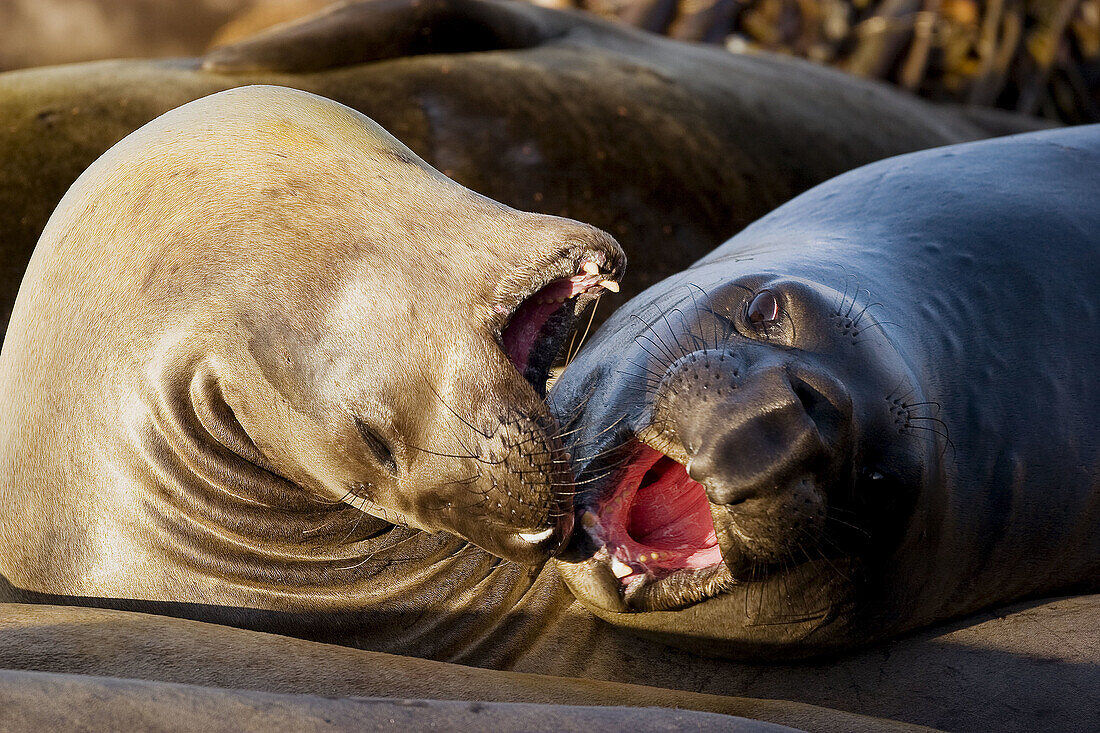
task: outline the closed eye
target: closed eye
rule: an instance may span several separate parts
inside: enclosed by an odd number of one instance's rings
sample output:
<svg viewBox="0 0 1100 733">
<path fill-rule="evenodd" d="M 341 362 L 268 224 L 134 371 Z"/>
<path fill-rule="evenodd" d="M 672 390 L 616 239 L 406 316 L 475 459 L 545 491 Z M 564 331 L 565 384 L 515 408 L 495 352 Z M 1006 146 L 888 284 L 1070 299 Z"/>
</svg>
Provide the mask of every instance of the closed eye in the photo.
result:
<svg viewBox="0 0 1100 733">
<path fill-rule="evenodd" d="M 375 430 L 364 421 L 357 417 L 355 419 L 357 429 L 364 442 L 368 447 L 382 466 L 392 475 L 396 477 L 399 472 L 393 452 L 386 440 Z"/>
</svg>

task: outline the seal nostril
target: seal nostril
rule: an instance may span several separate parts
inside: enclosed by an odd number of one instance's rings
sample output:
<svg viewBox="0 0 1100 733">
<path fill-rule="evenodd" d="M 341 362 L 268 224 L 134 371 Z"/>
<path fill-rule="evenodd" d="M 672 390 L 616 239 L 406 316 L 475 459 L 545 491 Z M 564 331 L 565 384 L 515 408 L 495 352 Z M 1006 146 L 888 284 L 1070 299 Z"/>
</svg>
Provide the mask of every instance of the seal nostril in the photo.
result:
<svg viewBox="0 0 1100 733">
<path fill-rule="evenodd" d="M 842 392 L 834 391 L 827 383 L 824 387 L 826 393 L 793 373 L 789 378 L 792 390 L 799 401 L 805 413 L 814 424 L 821 438 L 828 444 L 837 441 L 843 433 L 846 413 L 845 396 Z"/>
<path fill-rule="evenodd" d="M 359 417 L 355 417 L 356 427 L 361 437 L 376 458 L 391 475 L 397 476 L 399 472 L 392 450 L 389 445 L 380 434 Z"/>
<path fill-rule="evenodd" d="M 800 379 L 792 377 L 791 382 L 793 391 L 803 407 L 806 413 L 812 417 L 821 403 L 825 398 L 815 389 Z"/>
</svg>

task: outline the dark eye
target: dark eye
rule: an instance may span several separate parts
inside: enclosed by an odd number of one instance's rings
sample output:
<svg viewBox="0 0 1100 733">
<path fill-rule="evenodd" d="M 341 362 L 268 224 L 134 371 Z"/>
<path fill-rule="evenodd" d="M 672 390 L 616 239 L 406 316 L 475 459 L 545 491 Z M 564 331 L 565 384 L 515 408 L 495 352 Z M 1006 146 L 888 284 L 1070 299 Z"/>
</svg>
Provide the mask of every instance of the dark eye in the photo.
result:
<svg viewBox="0 0 1100 733">
<path fill-rule="evenodd" d="M 383 465 L 390 474 L 396 476 L 398 475 L 398 468 L 391 448 L 381 435 L 362 420 L 356 416 L 355 420 L 358 431 L 363 440 L 379 462 Z"/>
<path fill-rule="evenodd" d="M 770 291 L 765 290 L 757 294 L 748 305 L 747 316 L 748 321 L 755 326 L 766 326 L 778 320 L 779 314 L 779 307 L 777 299 Z"/>
</svg>

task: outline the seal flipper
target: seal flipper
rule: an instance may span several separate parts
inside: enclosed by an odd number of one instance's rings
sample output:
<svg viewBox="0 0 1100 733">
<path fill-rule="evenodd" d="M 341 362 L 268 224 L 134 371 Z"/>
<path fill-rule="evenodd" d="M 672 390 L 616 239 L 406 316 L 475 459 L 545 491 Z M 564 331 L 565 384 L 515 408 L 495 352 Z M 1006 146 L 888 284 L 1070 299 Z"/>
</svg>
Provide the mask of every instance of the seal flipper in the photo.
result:
<svg viewBox="0 0 1100 733">
<path fill-rule="evenodd" d="M 303 20 L 280 26 L 244 41 L 211 51 L 203 60 L 203 70 L 224 73 L 241 73 L 262 71 L 304 73 L 407 56 L 530 48 L 566 34 L 568 15 L 546 12 L 535 6 L 479 0 L 382 0 L 334 6 Z"/>
</svg>

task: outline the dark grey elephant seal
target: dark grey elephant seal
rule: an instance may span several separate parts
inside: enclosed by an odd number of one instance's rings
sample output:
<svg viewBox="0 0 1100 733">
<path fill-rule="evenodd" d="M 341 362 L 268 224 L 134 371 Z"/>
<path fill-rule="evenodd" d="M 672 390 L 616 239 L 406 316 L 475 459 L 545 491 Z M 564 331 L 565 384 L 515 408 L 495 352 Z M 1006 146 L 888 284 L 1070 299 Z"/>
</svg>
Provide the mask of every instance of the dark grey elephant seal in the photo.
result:
<svg viewBox="0 0 1100 733">
<path fill-rule="evenodd" d="M 574 313 L 617 277 L 624 260 L 615 240 L 589 225 L 510 209 L 450 182 L 362 114 L 311 94 L 279 87 L 248 87 L 199 100 L 152 122 L 109 151 L 76 182 L 51 219 L 31 260 L 0 361 L 0 573 L 22 590 L 89 596 L 214 604 L 254 609 L 324 609 L 345 603 L 369 581 L 375 595 L 402 595 L 455 534 L 519 563 L 542 564 L 561 544 L 571 529 L 572 476 L 542 395 L 549 366 Z"/>
<path fill-rule="evenodd" d="M 1010 600 L 1100 585 L 1100 391 L 1093 377 L 1100 355 L 1100 125 L 937 149 L 875 163 L 817 187 L 762 219 L 689 269 L 652 288 L 615 313 L 556 384 L 551 404 L 574 424 L 568 434 L 579 464 L 581 531 L 563 569 L 568 584 L 586 605 L 608 621 L 708 653 L 765 658 L 800 656 L 859 645 Z"/>
<path fill-rule="evenodd" d="M 745 56 L 677 42 L 570 13 L 494 0 L 386 0 L 351 4 L 198 59 L 104 62 L 0 74 L 0 330 L 6 322 L 24 267 L 50 213 L 76 177 L 107 148 L 154 117 L 187 102 L 230 87 L 261 83 L 300 88 L 344 103 L 373 118 L 433 166 L 461 184 L 515 208 L 569 217 L 604 228 L 638 256 L 621 294 L 604 298 L 596 322 L 628 297 L 689 265 L 752 221 L 811 186 L 847 170 L 890 155 L 987 136 L 987 131 L 955 114 L 895 90 L 800 61 L 767 55 Z"/>
</svg>

